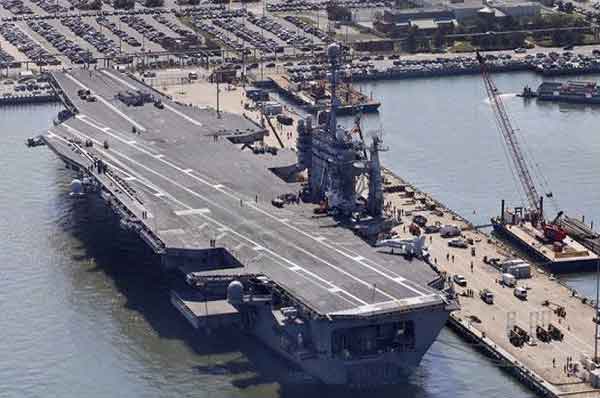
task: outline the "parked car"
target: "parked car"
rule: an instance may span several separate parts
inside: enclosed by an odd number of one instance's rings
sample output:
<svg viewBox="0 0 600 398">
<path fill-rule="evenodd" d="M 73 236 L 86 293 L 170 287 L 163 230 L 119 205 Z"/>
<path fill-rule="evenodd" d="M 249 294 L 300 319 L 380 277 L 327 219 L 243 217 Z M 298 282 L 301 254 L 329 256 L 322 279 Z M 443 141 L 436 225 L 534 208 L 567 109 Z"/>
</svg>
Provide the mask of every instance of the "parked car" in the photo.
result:
<svg viewBox="0 0 600 398">
<path fill-rule="evenodd" d="M 468 247 L 468 243 L 463 239 L 457 238 L 459 239 L 453 239 L 448 242 L 448 246 L 452 247 L 461 248 L 466 248 Z"/>
<path fill-rule="evenodd" d="M 448 238 L 460 236 L 461 232 L 459 227 L 455 225 L 451 225 L 449 224 L 447 225 L 443 225 L 440 229 L 440 233 L 442 237 Z"/>
<path fill-rule="evenodd" d="M 439 232 L 441 227 L 438 225 L 426 225 L 424 229 L 424 231 L 426 234 L 430 234 Z"/>
<path fill-rule="evenodd" d="M 465 287 L 467 286 L 467 282 L 466 278 L 462 275 L 458 274 L 456 274 L 453 276 L 453 280 L 457 285 Z"/>
<path fill-rule="evenodd" d="M 494 294 L 487 288 L 480 291 L 480 297 L 485 303 L 490 304 L 490 305 L 494 303 Z"/>
<path fill-rule="evenodd" d="M 421 227 L 425 227 L 425 226 L 427 222 L 427 218 L 422 215 L 415 215 L 413 218 L 413 222 Z"/>
</svg>

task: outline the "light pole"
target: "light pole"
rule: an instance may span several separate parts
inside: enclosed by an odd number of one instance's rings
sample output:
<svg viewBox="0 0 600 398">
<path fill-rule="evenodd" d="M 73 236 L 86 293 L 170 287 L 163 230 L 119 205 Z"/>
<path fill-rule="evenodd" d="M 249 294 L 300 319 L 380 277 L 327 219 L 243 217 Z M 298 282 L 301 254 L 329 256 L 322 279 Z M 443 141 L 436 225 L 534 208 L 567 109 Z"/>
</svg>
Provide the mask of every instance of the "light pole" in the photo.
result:
<svg viewBox="0 0 600 398">
<path fill-rule="evenodd" d="M 220 112 L 220 107 L 219 98 L 220 94 L 219 83 L 220 77 L 222 76 L 222 72 L 221 74 L 218 73 L 215 75 L 216 79 L 216 87 L 217 95 L 216 102 L 217 114 L 217 118 L 219 118 L 221 117 Z"/>
<path fill-rule="evenodd" d="M 600 259 L 597 260 L 596 275 L 596 290 L 595 313 L 594 317 L 595 319 L 595 327 L 594 350 L 594 362 L 599 365 L 598 354 L 598 343 L 599 335 L 598 337 L 599 326 L 598 322 L 600 321 L 598 318 L 599 310 L 598 304 L 600 295 Z"/>
<path fill-rule="evenodd" d="M 120 55 L 122 52 L 122 38 L 120 34 L 119 36 L 119 49 Z M 120 32 L 122 29 L 121 20 L 119 17 L 119 28 Z"/>
</svg>

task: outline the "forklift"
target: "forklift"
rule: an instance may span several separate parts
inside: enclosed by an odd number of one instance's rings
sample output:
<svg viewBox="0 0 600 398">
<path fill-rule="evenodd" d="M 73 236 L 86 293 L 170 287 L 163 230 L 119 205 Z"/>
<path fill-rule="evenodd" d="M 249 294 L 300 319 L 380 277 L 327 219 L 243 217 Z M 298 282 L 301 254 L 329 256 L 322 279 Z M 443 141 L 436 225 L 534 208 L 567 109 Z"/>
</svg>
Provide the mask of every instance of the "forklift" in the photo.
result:
<svg viewBox="0 0 600 398">
<path fill-rule="evenodd" d="M 565 307 L 547 300 L 546 300 L 541 304 L 544 306 L 550 307 L 554 307 L 553 312 L 558 316 L 562 318 L 566 318 L 566 311 Z"/>
</svg>

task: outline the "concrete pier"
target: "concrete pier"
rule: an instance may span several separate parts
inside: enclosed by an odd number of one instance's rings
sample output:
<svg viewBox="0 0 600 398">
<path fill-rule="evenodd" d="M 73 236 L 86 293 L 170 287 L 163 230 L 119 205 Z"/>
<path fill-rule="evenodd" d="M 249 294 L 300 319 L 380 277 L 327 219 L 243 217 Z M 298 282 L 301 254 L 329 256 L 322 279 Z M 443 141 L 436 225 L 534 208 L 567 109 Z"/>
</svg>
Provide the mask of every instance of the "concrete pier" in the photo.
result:
<svg viewBox="0 0 600 398">
<path fill-rule="evenodd" d="M 500 365 L 512 373 L 534 390 L 547 396 L 600 397 L 600 390 L 592 388 L 580 361 L 584 357 L 592 358 L 594 354 L 594 309 L 590 300 L 580 296 L 543 269 L 531 264 L 531 278 L 517 280 L 517 286 L 527 288 L 528 300 L 518 299 L 513 293 L 514 289 L 501 284 L 502 274 L 495 266 L 484 261 L 484 257 L 502 260 L 516 257 L 511 249 L 475 228 L 468 222 L 426 194 L 419 191 L 391 173 L 385 172 L 386 187 L 395 193 L 386 193 L 387 210 L 397 215 L 403 222 L 395 231 L 400 239 L 410 239 L 414 237 L 408 230 L 415 214 L 427 217 L 427 225 L 440 224 L 454 224 L 462 230 L 462 239 L 473 243 L 466 248 L 450 247 L 447 242 L 452 239 L 441 237 L 439 233 L 426 234 L 426 243 L 429 248 L 431 265 L 449 277 L 458 274 L 463 275 L 467 281 L 466 286 L 455 286 L 460 298 L 461 309 L 451 314 L 450 326 L 468 339 L 478 344 L 487 354 L 500 361 Z M 555 326 L 565 335 L 562 341 L 541 342 L 536 336 L 536 326 L 547 328 L 549 323 Z M 515 324 L 529 333 L 531 341 L 517 348 L 509 341 L 508 332 Z M 479 291 L 486 288 L 494 293 L 494 305 L 486 304 L 479 296 Z M 563 318 L 555 312 L 560 307 L 564 308 L 566 314 Z M 380 249 L 389 252 L 389 248 Z"/>
</svg>

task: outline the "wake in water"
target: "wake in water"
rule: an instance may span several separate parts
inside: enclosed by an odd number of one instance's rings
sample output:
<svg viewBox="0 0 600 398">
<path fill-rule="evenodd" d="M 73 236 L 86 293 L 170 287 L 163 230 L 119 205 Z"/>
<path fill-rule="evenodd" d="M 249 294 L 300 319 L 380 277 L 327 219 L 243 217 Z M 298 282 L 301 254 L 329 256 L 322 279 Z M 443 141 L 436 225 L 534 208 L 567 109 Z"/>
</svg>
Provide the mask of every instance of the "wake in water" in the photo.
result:
<svg viewBox="0 0 600 398">
<path fill-rule="evenodd" d="M 503 99 L 516 98 L 518 95 L 518 93 L 503 93 L 498 95 Z M 486 98 L 482 100 L 485 104 L 490 105 L 490 101 L 489 98 Z"/>
</svg>

